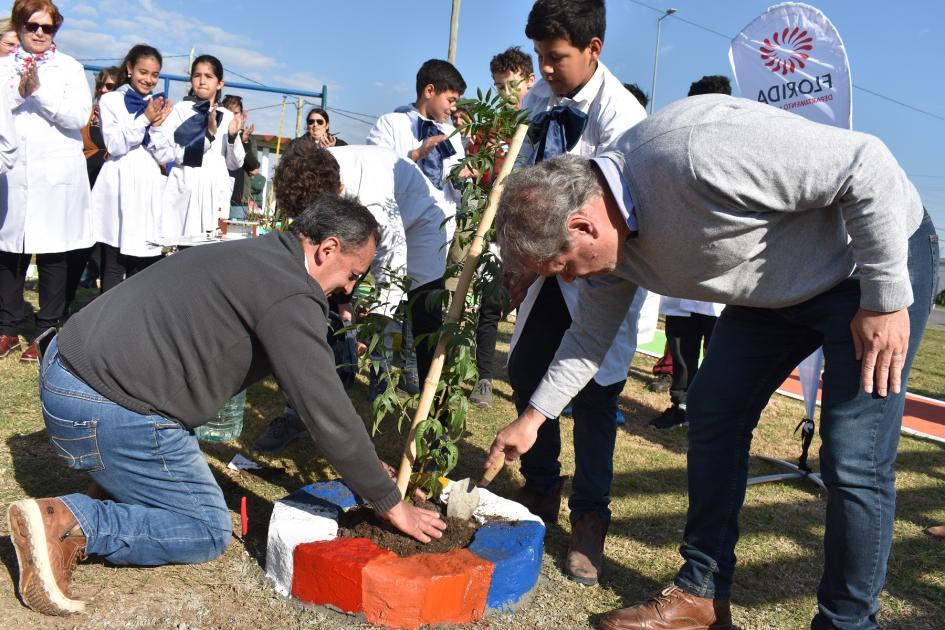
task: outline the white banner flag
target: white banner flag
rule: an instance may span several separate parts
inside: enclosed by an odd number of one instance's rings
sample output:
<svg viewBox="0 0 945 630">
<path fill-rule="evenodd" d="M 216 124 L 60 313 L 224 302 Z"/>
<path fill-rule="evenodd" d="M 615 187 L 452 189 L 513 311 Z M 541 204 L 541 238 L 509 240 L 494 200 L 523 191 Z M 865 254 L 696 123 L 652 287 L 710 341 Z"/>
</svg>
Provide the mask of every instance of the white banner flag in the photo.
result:
<svg viewBox="0 0 945 630">
<path fill-rule="evenodd" d="M 852 82 L 846 52 L 839 34 L 827 17 L 816 8 L 806 4 L 790 2 L 773 6 L 743 29 L 732 41 L 729 58 L 742 96 L 796 113 L 816 122 L 847 128 L 852 128 Z"/>
</svg>

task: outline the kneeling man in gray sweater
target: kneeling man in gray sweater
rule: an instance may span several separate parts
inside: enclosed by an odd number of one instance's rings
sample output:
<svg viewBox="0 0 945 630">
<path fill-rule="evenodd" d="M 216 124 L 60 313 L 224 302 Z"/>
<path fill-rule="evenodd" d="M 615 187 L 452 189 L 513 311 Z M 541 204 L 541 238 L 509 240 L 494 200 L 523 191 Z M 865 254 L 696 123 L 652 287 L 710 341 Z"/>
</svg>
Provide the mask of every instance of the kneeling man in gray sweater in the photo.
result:
<svg viewBox="0 0 945 630">
<path fill-rule="evenodd" d="M 616 332 L 638 285 L 667 296 L 728 304 L 717 324 L 705 361 L 689 391 L 688 513 L 681 553 L 685 562 L 672 584 L 647 603 L 610 613 L 601 624 L 606 629 L 732 628 L 729 604 L 738 535 L 738 515 L 744 499 L 752 432 L 770 396 L 804 357 L 823 345 L 825 365 L 821 418 L 821 469 L 828 490 L 823 571 L 812 628 L 875 628 L 891 542 L 895 506 L 894 465 L 909 369 L 930 311 L 938 259 L 938 239 L 916 191 L 884 144 L 869 135 L 817 124 L 767 105 L 721 95 L 690 97 L 661 110 L 626 133 L 600 158 L 561 156 L 515 173 L 507 181 L 497 216 L 497 237 L 505 258 L 516 258 L 530 270 L 567 281 L 587 277 L 578 311 L 528 409 L 498 434 L 486 465 L 503 456 L 513 460 L 532 447 L 540 424 L 557 414 L 595 373 Z"/>
<path fill-rule="evenodd" d="M 327 340 L 328 294 L 350 291 L 372 262 L 379 237 L 378 223 L 358 201 L 325 194 L 295 220 L 287 232 L 274 232 L 259 238 L 192 248 L 161 261 L 101 296 L 73 317 L 47 348 L 41 363 L 40 392 L 46 426 L 52 445 L 68 467 L 86 472 L 113 499 L 101 500 L 82 494 L 19 501 L 9 506 L 9 525 L 20 568 L 19 588 L 24 604 L 47 615 L 80 612 L 85 605 L 68 592 L 76 560 L 89 554 L 115 564 L 154 565 L 207 562 L 223 553 L 231 537 L 231 520 L 224 497 L 199 448 L 192 429 L 206 422 L 233 395 L 272 373 L 330 463 L 351 488 L 397 528 L 425 543 L 446 527 L 437 514 L 407 505 L 379 459 L 366 429 L 341 386 Z"/>
</svg>

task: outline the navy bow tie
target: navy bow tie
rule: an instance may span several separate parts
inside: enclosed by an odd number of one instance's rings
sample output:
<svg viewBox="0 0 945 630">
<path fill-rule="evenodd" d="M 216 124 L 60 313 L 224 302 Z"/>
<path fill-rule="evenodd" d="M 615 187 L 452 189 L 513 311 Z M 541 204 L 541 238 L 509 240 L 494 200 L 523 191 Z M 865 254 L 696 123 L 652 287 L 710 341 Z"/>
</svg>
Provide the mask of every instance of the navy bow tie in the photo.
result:
<svg viewBox="0 0 945 630">
<path fill-rule="evenodd" d="M 456 153 L 454 146 L 449 140 L 443 140 L 427 156 L 416 163 L 436 188 L 442 190 L 443 184 L 443 161 Z M 430 120 L 417 117 L 417 138 L 421 143 L 429 137 L 444 134 L 437 124 Z"/>
<path fill-rule="evenodd" d="M 535 148 L 533 155 L 533 164 L 568 152 L 576 145 L 586 127 L 588 120 L 588 115 L 570 106 L 559 105 L 540 113 L 533 118 L 529 133 L 532 143 Z"/>
<path fill-rule="evenodd" d="M 201 167 L 204 150 L 203 142 L 208 130 L 209 113 L 211 105 L 209 101 L 201 101 L 194 104 L 193 109 L 196 113 L 181 124 L 174 132 L 174 139 L 177 144 L 184 147 L 184 157 L 182 162 L 183 166 Z M 216 118 L 217 126 L 221 123 L 223 116 L 222 111 L 216 111 Z"/>
<path fill-rule="evenodd" d="M 148 98 L 142 97 L 136 90 L 129 88 L 124 94 L 124 101 L 127 111 L 132 114 L 136 118 L 144 113 L 150 100 L 163 96 L 163 93 L 151 96 Z M 150 141 L 150 132 L 151 124 L 147 125 L 142 143 L 142 146 L 147 147 Z"/>
</svg>

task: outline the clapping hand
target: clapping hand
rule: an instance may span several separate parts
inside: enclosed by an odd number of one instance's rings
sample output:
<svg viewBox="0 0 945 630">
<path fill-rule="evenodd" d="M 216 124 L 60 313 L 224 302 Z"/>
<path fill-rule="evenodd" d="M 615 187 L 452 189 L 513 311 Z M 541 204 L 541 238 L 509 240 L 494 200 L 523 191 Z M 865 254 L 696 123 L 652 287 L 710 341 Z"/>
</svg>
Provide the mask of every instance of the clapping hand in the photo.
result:
<svg viewBox="0 0 945 630">
<path fill-rule="evenodd" d="M 234 114 L 228 126 L 228 134 L 231 139 L 235 140 L 236 136 L 239 134 L 242 127 L 244 118 L 244 114 L 240 113 L 241 114 Z"/>
<path fill-rule="evenodd" d="M 31 64 L 27 68 L 21 77 L 19 88 L 20 97 L 26 98 L 30 96 L 38 90 L 40 86 L 37 68 L 35 65 Z"/>
<path fill-rule="evenodd" d="M 170 100 L 166 100 L 163 96 L 158 96 L 149 100 L 144 113 L 152 127 L 158 127 L 167 117 L 171 110 L 171 104 Z"/>
<path fill-rule="evenodd" d="M 250 124 L 249 126 L 243 128 L 242 141 L 245 143 L 249 142 L 252 135 L 254 131 L 254 125 Z M 243 121 L 245 125 L 245 120 L 248 115 L 247 113 L 243 113 Z"/>
<path fill-rule="evenodd" d="M 217 105 L 215 104 L 209 109 L 208 126 L 208 134 L 214 137 L 216 136 L 218 130 L 217 125 Z"/>
</svg>

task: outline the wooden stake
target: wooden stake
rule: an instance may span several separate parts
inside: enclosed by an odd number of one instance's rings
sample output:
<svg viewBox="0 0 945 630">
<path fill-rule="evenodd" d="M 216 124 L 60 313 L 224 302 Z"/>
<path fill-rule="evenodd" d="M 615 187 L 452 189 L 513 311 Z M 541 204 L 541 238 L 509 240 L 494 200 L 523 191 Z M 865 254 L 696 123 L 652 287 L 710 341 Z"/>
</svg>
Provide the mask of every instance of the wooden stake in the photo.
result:
<svg viewBox="0 0 945 630">
<path fill-rule="evenodd" d="M 509 149 L 492 190 L 464 263 L 457 287 L 452 297 L 449 311 L 443 324 L 453 324 L 460 320 L 465 304 L 465 298 L 478 265 L 485 243 L 485 235 L 492 226 L 499 198 L 505 179 L 514 165 L 528 129 L 527 124 L 519 124 L 510 143 Z M 440 336 L 429 371 L 424 382 L 420 398 L 407 438 L 398 472 L 397 483 L 402 498 L 406 496 L 407 488 L 416 456 L 416 431 L 419 424 L 426 420 L 429 414 L 444 365 L 448 338 L 445 332 Z"/>
</svg>

